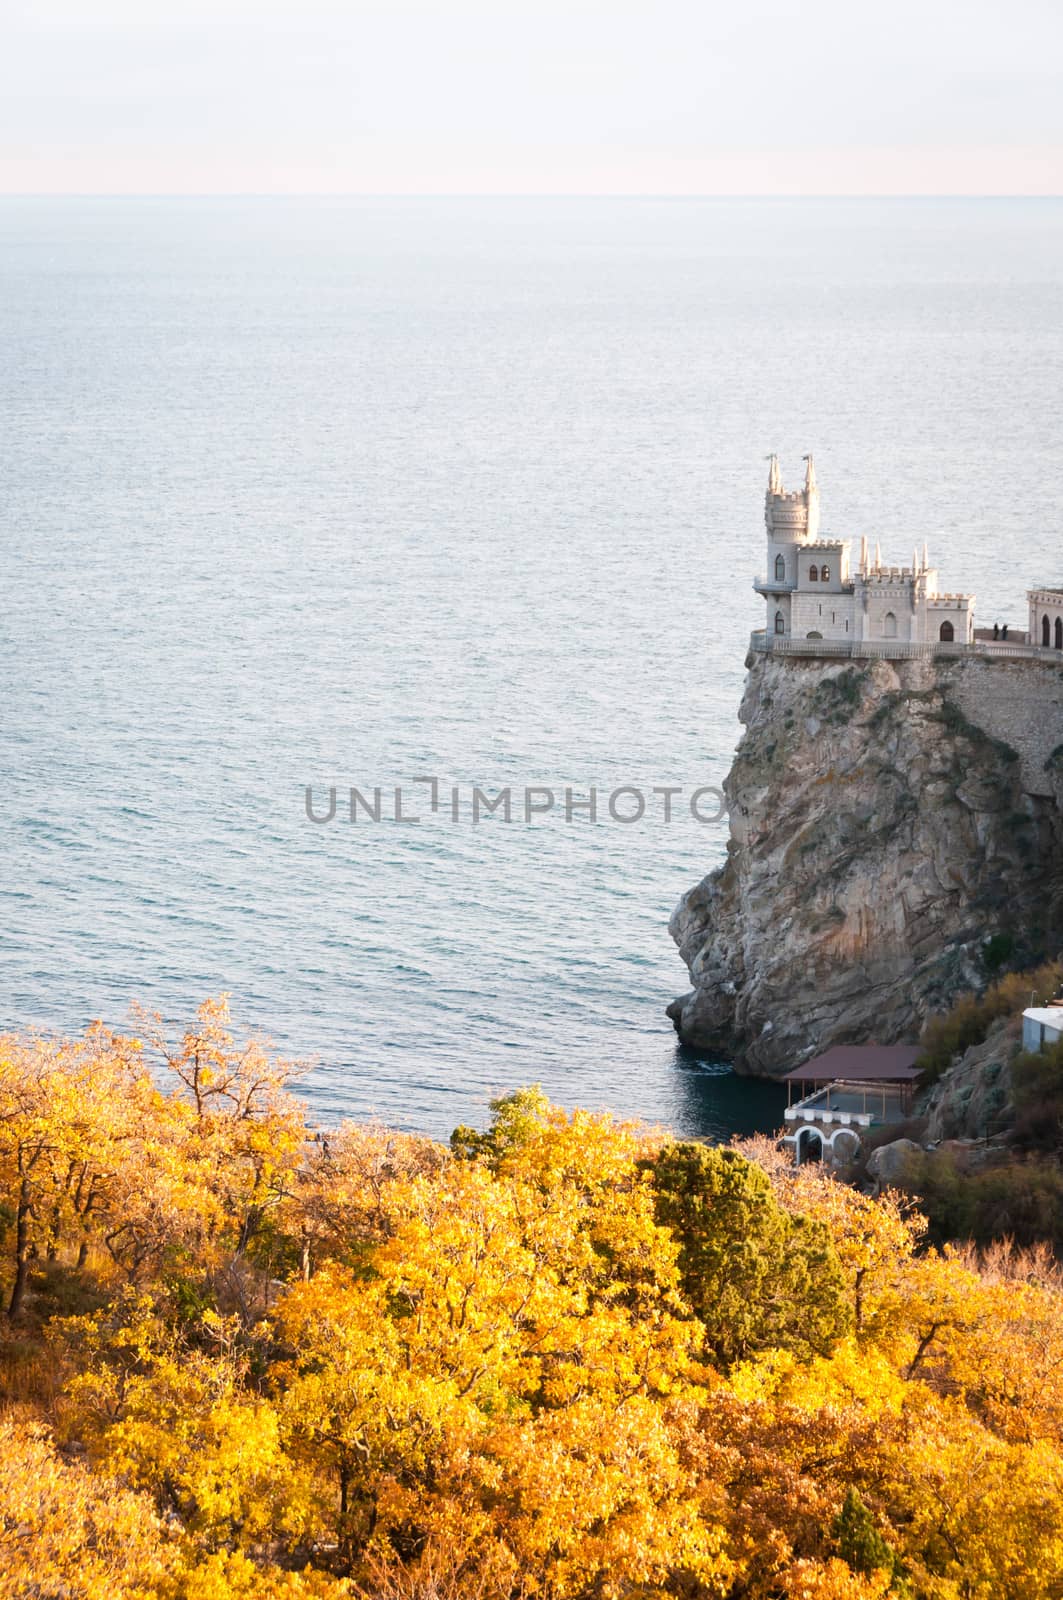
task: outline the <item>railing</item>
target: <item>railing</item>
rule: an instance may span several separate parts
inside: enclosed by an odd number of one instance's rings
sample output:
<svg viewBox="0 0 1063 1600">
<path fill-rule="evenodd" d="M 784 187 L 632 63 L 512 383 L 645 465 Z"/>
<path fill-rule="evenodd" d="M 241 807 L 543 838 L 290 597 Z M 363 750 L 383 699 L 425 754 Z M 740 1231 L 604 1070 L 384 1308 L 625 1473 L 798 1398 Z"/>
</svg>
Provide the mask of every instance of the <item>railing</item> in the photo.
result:
<svg viewBox="0 0 1063 1600">
<path fill-rule="evenodd" d="M 938 656 L 1052 660 L 1063 666 L 1063 653 L 1050 647 L 981 641 L 968 643 L 939 641 L 915 642 L 892 640 L 807 639 L 769 633 L 765 630 L 756 630 L 750 636 L 750 649 L 758 651 L 788 655 L 854 658 L 931 659 Z"/>
<path fill-rule="evenodd" d="M 787 592 L 793 592 L 797 586 L 796 580 L 775 579 L 763 574 L 757 574 L 753 581 L 753 588 L 758 591 Z"/>
</svg>

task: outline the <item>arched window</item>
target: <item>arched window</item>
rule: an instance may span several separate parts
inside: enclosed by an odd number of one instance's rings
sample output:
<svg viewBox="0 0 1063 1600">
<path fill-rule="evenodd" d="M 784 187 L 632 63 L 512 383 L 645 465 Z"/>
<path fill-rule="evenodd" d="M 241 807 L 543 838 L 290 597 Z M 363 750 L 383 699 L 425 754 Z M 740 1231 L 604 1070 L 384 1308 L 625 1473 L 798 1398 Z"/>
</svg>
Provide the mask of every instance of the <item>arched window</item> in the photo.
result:
<svg viewBox="0 0 1063 1600">
<path fill-rule="evenodd" d="M 786 571 L 784 558 L 780 553 L 775 560 L 775 579 L 780 582 L 785 580 Z"/>
<path fill-rule="evenodd" d="M 1043 647 L 1049 647 L 1051 642 L 1050 635 L 1050 623 L 1047 614 L 1042 617 L 1042 637 L 1041 642 Z"/>
<path fill-rule="evenodd" d="M 821 568 L 821 581 L 826 582 L 830 582 L 830 570 L 829 566 L 825 565 Z"/>
<path fill-rule="evenodd" d="M 774 630 L 777 635 L 783 634 L 785 630 L 785 624 L 783 615 L 781 611 L 776 611 L 774 621 Z"/>
<path fill-rule="evenodd" d="M 891 612 L 887 612 L 884 619 L 883 631 L 884 637 L 888 639 L 897 637 L 897 619 L 895 614 Z"/>
<path fill-rule="evenodd" d="M 1055 634 L 1055 646 L 1056 650 L 1063 650 L 1063 617 L 1057 616 L 1055 623 L 1054 636 Z"/>
<path fill-rule="evenodd" d="M 809 578 L 810 582 L 814 582 L 818 581 L 818 570 L 816 566 L 812 565 L 809 570 Z"/>
<path fill-rule="evenodd" d="M 955 637 L 954 628 L 951 621 L 946 620 L 941 624 L 939 632 L 939 639 L 943 642 L 953 642 Z"/>
</svg>

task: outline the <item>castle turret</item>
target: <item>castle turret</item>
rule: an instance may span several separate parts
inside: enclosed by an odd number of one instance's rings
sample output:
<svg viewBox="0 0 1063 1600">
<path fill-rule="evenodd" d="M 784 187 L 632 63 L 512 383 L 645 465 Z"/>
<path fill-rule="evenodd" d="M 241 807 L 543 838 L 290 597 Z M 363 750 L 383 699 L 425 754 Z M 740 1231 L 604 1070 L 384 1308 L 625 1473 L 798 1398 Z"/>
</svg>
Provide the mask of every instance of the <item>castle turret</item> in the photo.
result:
<svg viewBox="0 0 1063 1600">
<path fill-rule="evenodd" d="M 777 454 L 769 457 L 769 475 L 765 501 L 765 522 L 767 533 L 766 569 L 755 581 L 754 586 L 767 600 L 767 629 L 774 634 L 787 635 L 791 632 L 791 598 L 801 583 L 801 552 L 816 541 L 819 530 L 819 494 L 812 455 L 805 456 L 806 470 L 803 490 L 785 490 Z M 832 569 L 837 580 L 841 576 L 842 556 L 835 550 L 833 563 L 829 554 L 823 564 L 824 575 Z"/>
<path fill-rule="evenodd" d="M 765 518 L 769 539 L 782 543 L 801 543 L 813 540 L 819 535 L 819 494 L 812 455 L 806 456 L 806 472 L 804 489 L 787 492 L 784 487 L 777 456 L 773 454 L 770 459 L 769 479 L 766 497 Z"/>
</svg>

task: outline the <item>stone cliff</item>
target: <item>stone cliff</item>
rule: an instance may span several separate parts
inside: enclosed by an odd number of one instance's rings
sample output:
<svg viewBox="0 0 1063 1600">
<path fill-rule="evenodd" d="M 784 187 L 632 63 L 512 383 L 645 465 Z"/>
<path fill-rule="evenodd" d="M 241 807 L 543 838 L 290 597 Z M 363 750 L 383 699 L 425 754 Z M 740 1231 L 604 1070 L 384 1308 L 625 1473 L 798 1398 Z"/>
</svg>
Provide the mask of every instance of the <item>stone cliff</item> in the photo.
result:
<svg viewBox="0 0 1063 1600">
<path fill-rule="evenodd" d="M 740 1071 L 776 1075 L 834 1043 L 914 1038 L 928 1014 L 946 1007 L 957 993 L 983 985 L 987 939 L 1025 965 L 1063 942 L 1063 661 L 955 656 L 919 660 L 845 659 L 753 652 L 740 717 L 746 728 L 725 786 L 731 815 L 727 863 L 683 895 L 670 925 L 695 987 L 668 1008 L 679 1033 L 689 1044 L 733 1058 Z"/>
</svg>

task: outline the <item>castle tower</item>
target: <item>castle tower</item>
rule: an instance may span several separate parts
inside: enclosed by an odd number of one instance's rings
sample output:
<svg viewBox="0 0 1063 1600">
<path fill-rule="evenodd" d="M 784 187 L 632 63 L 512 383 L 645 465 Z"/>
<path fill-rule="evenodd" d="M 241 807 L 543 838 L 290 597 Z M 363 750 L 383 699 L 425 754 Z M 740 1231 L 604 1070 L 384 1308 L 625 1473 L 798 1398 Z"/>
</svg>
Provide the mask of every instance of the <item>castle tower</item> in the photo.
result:
<svg viewBox="0 0 1063 1600">
<path fill-rule="evenodd" d="M 777 455 L 772 454 L 769 460 L 769 474 L 765 502 L 765 523 L 767 535 L 766 563 L 765 572 L 755 580 L 754 586 L 767 601 L 767 628 L 774 634 L 788 635 L 791 630 L 791 599 L 800 582 L 800 551 L 807 545 L 816 541 L 819 530 L 819 494 L 812 455 L 805 456 L 806 470 L 803 490 L 785 490 Z"/>
<path fill-rule="evenodd" d="M 817 538 L 819 530 L 819 494 L 815 473 L 813 456 L 805 456 L 806 470 L 804 490 L 787 492 L 784 487 L 777 455 L 770 456 L 769 477 L 765 505 L 765 521 L 769 540 L 782 544 L 810 542 Z"/>
</svg>

